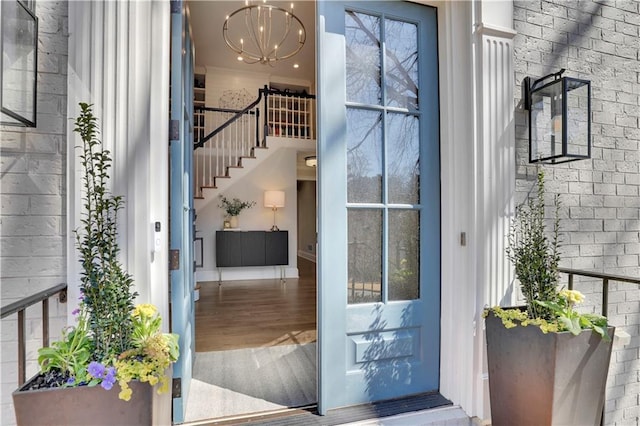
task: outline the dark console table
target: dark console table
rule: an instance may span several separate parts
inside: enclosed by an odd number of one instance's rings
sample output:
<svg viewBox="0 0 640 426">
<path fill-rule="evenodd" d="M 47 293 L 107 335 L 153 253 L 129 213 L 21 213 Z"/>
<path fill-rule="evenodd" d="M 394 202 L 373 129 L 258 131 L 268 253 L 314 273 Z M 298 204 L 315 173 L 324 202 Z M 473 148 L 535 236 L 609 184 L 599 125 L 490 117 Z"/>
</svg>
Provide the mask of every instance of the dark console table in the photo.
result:
<svg viewBox="0 0 640 426">
<path fill-rule="evenodd" d="M 281 265 L 288 265 L 288 231 L 216 231 L 216 267 L 225 267 L 264 266 Z"/>
</svg>

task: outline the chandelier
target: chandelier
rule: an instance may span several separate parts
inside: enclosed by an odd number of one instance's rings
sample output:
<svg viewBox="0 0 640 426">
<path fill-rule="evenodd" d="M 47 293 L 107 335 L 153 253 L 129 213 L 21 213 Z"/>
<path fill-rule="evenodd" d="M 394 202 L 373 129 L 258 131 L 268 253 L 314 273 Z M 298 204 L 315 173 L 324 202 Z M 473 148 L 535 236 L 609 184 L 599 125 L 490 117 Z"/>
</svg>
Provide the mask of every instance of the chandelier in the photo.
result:
<svg viewBox="0 0 640 426">
<path fill-rule="evenodd" d="M 293 12 L 293 2 L 289 10 L 284 9 L 280 7 L 267 4 L 265 0 L 260 4 L 252 4 L 247 0 L 244 6 L 227 16 L 223 26 L 223 36 L 226 43 L 231 49 L 239 55 L 237 59 L 249 64 L 257 63 L 273 65 L 274 62 L 292 57 L 301 50 L 306 40 L 306 33 L 305 28 L 301 21 Z"/>
</svg>

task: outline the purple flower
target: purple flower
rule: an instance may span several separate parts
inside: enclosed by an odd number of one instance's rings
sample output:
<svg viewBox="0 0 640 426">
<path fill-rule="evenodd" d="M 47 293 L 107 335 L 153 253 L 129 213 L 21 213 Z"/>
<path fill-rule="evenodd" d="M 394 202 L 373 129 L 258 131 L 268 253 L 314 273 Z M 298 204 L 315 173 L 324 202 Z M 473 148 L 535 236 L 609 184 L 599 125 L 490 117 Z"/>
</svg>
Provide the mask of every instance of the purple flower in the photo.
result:
<svg viewBox="0 0 640 426">
<path fill-rule="evenodd" d="M 72 311 L 72 315 L 76 315 L 81 311 L 79 310 L 81 309 L 77 308 Z"/>
<path fill-rule="evenodd" d="M 115 368 L 113 367 L 108 367 L 106 370 L 106 374 L 104 375 L 104 379 L 107 380 L 115 380 L 116 372 Z"/>
<path fill-rule="evenodd" d="M 113 386 L 115 384 L 116 378 L 116 371 L 114 367 L 108 367 L 105 372 L 101 386 L 106 390 L 110 390 Z"/>
<path fill-rule="evenodd" d="M 98 362 L 92 361 L 89 365 L 87 369 L 87 370 L 92 377 L 97 378 L 101 378 L 103 377 L 105 372 L 105 366 Z"/>
<path fill-rule="evenodd" d="M 72 386 L 75 384 L 75 377 L 69 377 L 66 382 L 67 385 Z"/>
<path fill-rule="evenodd" d="M 101 383 L 101 387 L 106 390 L 110 390 L 113 387 L 114 381 L 110 381 L 104 380 Z"/>
</svg>

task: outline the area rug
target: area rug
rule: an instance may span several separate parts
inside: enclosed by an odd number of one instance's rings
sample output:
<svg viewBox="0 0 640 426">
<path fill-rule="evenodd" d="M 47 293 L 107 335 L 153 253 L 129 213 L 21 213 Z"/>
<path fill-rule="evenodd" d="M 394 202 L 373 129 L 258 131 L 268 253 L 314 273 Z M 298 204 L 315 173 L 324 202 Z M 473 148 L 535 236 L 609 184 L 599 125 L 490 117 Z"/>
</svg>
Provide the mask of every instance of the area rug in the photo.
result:
<svg viewBox="0 0 640 426">
<path fill-rule="evenodd" d="M 193 370 L 192 381 L 188 399 L 185 422 L 240 415 L 256 412 L 276 410 L 289 407 L 300 407 L 315 403 L 317 399 L 316 360 L 316 342 L 302 345 L 283 345 L 268 347 L 197 353 Z"/>
</svg>

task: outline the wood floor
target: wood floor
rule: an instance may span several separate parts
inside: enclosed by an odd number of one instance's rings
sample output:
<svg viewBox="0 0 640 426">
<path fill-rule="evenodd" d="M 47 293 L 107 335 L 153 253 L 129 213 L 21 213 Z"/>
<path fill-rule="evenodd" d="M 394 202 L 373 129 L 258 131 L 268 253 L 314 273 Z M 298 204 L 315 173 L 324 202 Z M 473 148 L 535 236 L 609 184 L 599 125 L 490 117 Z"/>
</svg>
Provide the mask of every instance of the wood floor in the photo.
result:
<svg viewBox="0 0 640 426">
<path fill-rule="evenodd" d="M 208 282 L 200 283 L 200 299 L 196 302 L 195 319 L 196 352 L 204 352 L 270 346 L 285 344 L 302 344 L 316 341 L 316 286 L 315 263 L 298 257 L 299 279 L 287 279 L 284 284 L 279 280 L 226 281 L 219 286 L 217 282 Z"/>
</svg>

